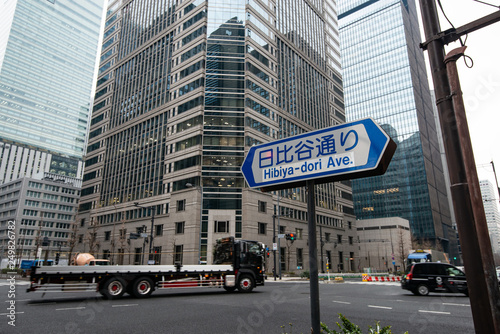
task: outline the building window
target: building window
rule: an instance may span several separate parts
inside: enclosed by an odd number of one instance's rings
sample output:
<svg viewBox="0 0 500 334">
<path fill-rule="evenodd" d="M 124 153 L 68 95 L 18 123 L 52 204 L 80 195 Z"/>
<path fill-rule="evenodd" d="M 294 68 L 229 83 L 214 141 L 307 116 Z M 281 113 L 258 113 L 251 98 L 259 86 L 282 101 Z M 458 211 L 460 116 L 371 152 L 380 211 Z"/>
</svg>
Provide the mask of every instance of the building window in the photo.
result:
<svg viewBox="0 0 500 334">
<path fill-rule="evenodd" d="M 178 200 L 177 203 L 177 211 L 185 211 L 185 207 L 186 201 L 185 199 L 181 200 Z"/>
<path fill-rule="evenodd" d="M 156 225 L 155 228 L 155 235 L 158 236 L 162 236 L 163 234 L 163 224 L 159 224 L 161 225 Z"/>
<path fill-rule="evenodd" d="M 339 272 L 344 270 L 344 269 L 343 252 L 341 251 L 338 252 L 339 258 L 338 270 Z"/>
<path fill-rule="evenodd" d="M 135 265 L 139 265 L 142 264 L 142 248 L 135 248 L 134 257 L 134 263 Z"/>
<path fill-rule="evenodd" d="M 162 247 L 160 246 L 156 247 L 154 247 L 153 254 L 154 265 L 155 264 L 160 264 L 161 262 L 161 257 Z"/>
<path fill-rule="evenodd" d="M 81 219 L 80 223 L 80 227 L 84 227 L 85 223 L 85 219 Z"/>
<path fill-rule="evenodd" d="M 353 237 L 351 236 L 349 236 L 349 244 L 352 245 L 353 243 Z"/>
<path fill-rule="evenodd" d="M 340 244 L 342 243 L 342 235 L 337 235 L 337 243 Z"/>
<path fill-rule="evenodd" d="M 267 202 L 262 201 L 258 201 L 258 211 L 264 213 L 266 213 L 267 203 Z"/>
<path fill-rule="evenodd" d="M 296 233 L 295 238 L 298 239 L 302 239 L 303 235 L 303 229 L 296 228 L 295 231 L 295 235 Z"/>
<path fill-rule="evenodd" d="M 118 263 L 119 265 L 123 265 L 124 259 L 124 249 L 118 249 Z"/>
<path fill-rule="evenodd" d="M 83 241 L 83 234 L 79 234 L 78 237 L 78 243 L 82 243 Z"/>
<path fill-rule="evenodd" d="M 103 255 L 103 259 L 109 259 L 110 257 L 110 251 L 108 250 L 103 250 L 102 257 Z"/>
<path fill-rule="evenodd" d="M 348 229 L 352 229 L 352 222 L 348 221 Z"/>
<path fill-rule="evenodd" d="M 279 228 L 279 234 L 285 234 L 286 227 L 282 225 L 280 225 Z"/>
<path fill-rule="evenodd" d="M 331 233 L 325 233 L 325 241 L 328 242 L 330 241 Z"/>
<path fill-rule="evenodd" d="M 182 264 L 183 258 L 183 245 L 175 245 L 174 263 L 175 264 Z"/>
<path fill-rule="evenodd" d="M 215 221 L 214 228 L 214 232 L 217 233 L 229 233 L 229 221 Z"/>
<path fill-rule="evenodd" d="M 297 248 L 296 252 L 297 256 L 297 269 L 302 269 L 303 265 L 303 249 L 301 248 Z"/>
<path fill-rule="evenodd" d="M 331 252 L 332 251 L 328 250 L 326 252 L 327 263 L 328 263 L 331 270 L 332 266 Z"/>
<path fill-rule="evenodd" d="M 126 237 L 127 229 L 120 229 L 119 231 L 120 239 L 125 239 Z"/>
<path fill-rule="evenodd" d="M 106 231 L 104 234 L 104 239 L 105 241 L 109 241 L 110 240 L 111 232 L 112 231 Z"/>
<path fill-rule="evenodd" d="M 258 226 L 258 234 L 265 235 L 267 234 L 267 223 L 260 223 L 259 221 Z"/>
<path fill-rule="evenodd" d="M 175 225 L 175 234 L 184 234 L 185 222 L 176 222 Z"/>
</svg>

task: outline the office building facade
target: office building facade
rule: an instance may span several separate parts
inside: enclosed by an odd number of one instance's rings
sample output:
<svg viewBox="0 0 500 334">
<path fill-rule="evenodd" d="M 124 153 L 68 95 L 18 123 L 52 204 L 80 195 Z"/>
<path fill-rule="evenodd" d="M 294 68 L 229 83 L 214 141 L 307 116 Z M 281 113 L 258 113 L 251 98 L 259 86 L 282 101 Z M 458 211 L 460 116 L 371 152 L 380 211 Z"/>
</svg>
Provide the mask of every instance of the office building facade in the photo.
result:
<svg viewBox="0 0 500 334">
<path fill-rule="evenodd" d="M 0 182 L 8 182 L 17 178 L 48 172 L 70 177 L 82 177 L 83 169 L 82 161 L 88 128 L 92 86 L 97 56 L 104 0 L 89 0 L 76 2 L 65 0 L 50 0 L 40 1 L 16 0 L 0 3 L 0 20 L 2 27 L 0 34 Z"/>
<path fill-rule="evenodd" d="M 342 64 L 347 118 L 353 120 L 368 117 L 374 118 L 399 145 L 385 175 L 354 181 L 353 188 L 355 212 L 358 219 L 367 219 L 389 217 L 401 217 L 409 221 L 415 243 L 443 250 L 456 257 L 457 249 L 456 233 L 452 227 L 444 177 L 432 108 L 432 104 L 425 67 L 423 52 L 418 46 L 421 41 L 415 0 L 404 0 L 356 1 L 339 1 L 339 12 Z"/>
<path fill-rule="evenodd" d="M 479 182 L 481 191 L 483 204 L 485 212 L 492 249 L 493 253 L 500 253 L 500 216 L 498 208 L 498 202 L 497 197 L 498 193 L 492 183 L 488 180 L 482 180 Z"/>
<path fill-rule="evenodd" d="M 96 221 L 99 227 L 98 236 L 112 234 L 102 240 L 100 253 L 115 255 L 124 263 L 141 263 L 145 239 L 132 239 L 129 244 L 113 247 L 111 240 L 130 233 L 146 232 L 148 243 L 153 236 L 154 263 L 210 263 L 212 246 L 217 238 L 228 236 L 262 241 L 272 249 L 273 234 L 297 232 L 300 237 L 293 243 L 280 239 L 281 269 L 307 268 L 307 212 L 304 188 L 265 193 L 247 188 L 240 167 L 250 146 L 345 122 L 340 71 L 340 60 L 335 1 L 290 2 L 278 0 L 156 1 L 110 1 L 105 26 L 102 54 L 91 123 L 80 211 L 83 219 Z M 355 232 L 350 183 L 318 185 L 318 223 L 325 226 L 325 232 L 348 240 L 347 235 Z M 330 257 L 347 268 L 356 248 L 347 242 L 340 254 L 330 242 Z M 129 259 L 121 254 L 133 254 Z"/>
<path fill-rule="evenodd" d="M 12 250 L 15 254 L 15 267 L 19 266 L 22 260 L 46 259 L 56 263 L 63 264 L 67 263 L 71 252 L 77 244 L 75 219 L 78 206 L 81 184 L 81 179 L 67 177 L 49 173 L 44 173 L 31 178 L 23 177 L 0 185 L 0 246 L 1 256 L 0 268 L 7 268 Z M 15 246 L 10 242 L 15 241 Z"/>
</svg>

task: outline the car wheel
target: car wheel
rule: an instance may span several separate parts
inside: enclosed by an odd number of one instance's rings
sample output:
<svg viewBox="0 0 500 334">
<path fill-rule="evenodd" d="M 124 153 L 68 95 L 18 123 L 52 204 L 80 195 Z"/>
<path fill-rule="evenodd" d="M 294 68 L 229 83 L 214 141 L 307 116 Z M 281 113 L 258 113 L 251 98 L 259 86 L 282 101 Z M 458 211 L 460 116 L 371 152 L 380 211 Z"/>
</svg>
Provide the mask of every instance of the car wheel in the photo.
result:
<svg viewBox="0 0 500 334">
<path fill-rule="evenodd" d="M 150 296 L 154 289 L 154 284 L 152 280 L 147 277 L 143 277 L 138 279 L 134 282 L 132 289 L 132 295 L 137 298 L 144 298 Z"/>
<path fill-rule="evenodd" d="M 422 296 L 427 296 L 429 293 L 429 289 L 426 284 L 422 284 L 418 286 L 417 289 L 418 294 Z"/>
<path fill-rule="evenodd" d="M 251 276 L 247 275 L 242 275 L 238 283 L 238 289 L 240 292 L 244 292 L 247 293 L 252 291 L 254 287 L 254 282 Z"/>
<path fill-rule="evenodd" d="M 109 279 L 103 286 L 100 290 L 101 295 L 106 299 L 116 299 L 122 296 L 124 293 L 126 289 L 126 283 L 123 279 L 118 277 L 114 277 L 114 278 Z"/>
</svg>

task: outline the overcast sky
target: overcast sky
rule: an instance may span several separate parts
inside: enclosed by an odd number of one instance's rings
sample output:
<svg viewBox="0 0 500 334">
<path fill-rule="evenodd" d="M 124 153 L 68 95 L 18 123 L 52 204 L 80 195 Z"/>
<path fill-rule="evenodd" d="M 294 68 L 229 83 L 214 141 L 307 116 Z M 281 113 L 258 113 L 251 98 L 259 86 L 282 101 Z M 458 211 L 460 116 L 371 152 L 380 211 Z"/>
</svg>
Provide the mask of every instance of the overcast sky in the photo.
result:
<svg viewBox="0 0 500 334">
<path fill-rule="evenodd" d="M 466 67 L 463 58 L 457 62 L 460 79 L 466 110 L 477 169 L 480 180 L 488 178 L 495 186 L 495 180 L 491 164 L 493 160 L 498 179 L 500 177 L 500 21 L 491 25 L 471 33 L 468 37 L 465 44 L 467 47 L 466 54 L 473 59 L 473 68 Z M 497 8 L 472 0 L 440 0 L 447 17 L 456 28 L 499 10 L 500 0 L 484 0 Z M 440 21 L 442 31 L 451 27 L 442 15 Z M 446 48 L 447 52 L 461 45 L 457 42 L 450 45 Z"/>
</svg>

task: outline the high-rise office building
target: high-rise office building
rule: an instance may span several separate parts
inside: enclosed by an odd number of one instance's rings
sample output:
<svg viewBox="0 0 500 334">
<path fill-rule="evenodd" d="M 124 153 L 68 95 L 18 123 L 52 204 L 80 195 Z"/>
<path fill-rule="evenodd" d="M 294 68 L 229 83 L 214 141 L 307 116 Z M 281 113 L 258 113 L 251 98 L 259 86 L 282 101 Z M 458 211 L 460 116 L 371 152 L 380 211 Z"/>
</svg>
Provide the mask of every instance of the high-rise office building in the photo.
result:
<svg viewBox="0 0 500 334">
<path fill-rule="evenodd" d="M 129 0 L 110 2 L 106 19 L 101 61 L 91 124 L 80 210 L 81 218 L 97 227 L 101 253 L 121 263 L 140 263 L 151 246 L 155 263 L 203 263 L 211 261 L 212 246 L 217 238 L 231 236 L 262 241 L 272 249 L 273 235 L 294 232 L 298 238 L 293 244 L 285 239 L 276 239 L 281 256 L 278 260 L 284 270 L 307 269 L 307 213 L 305 189 L 300 187 L 267 194 L 247 188 L 240 167 L 250 146 L 345 122 L 340 71 L 340 60 L 335 1 L 197 0 L 171 1 Z M 344 270 L 353 270 L 355 266 L 354 221 L 350 182 L 318 185 L 317 222 L 322 228 L 323 262 Z M 130 232 L 145 232 L 152 244 L 145 244 L 143 237 L 118 244 L 117 239 L 128 240 Z"/>
<path fill-rule="evenodd" d="M 64 264 L 69 262 L 70 253 L 76 244 L 75 215 L 77 211 L 81 185 L 81 179 L 57 175 L 50 173 L 45 173 L 36 177 L 23 177 L 0 185 L 0 268 L 7 268 L 11 253 L 7 250 L 12 250 L 12 236 L 15 236 L 15 250 L 16 266 L 20 265 L 23 260 L 46 259 L 58 264 Z"/>
<path fill-rule="evenodd" d="M 8 182 L 17 178 L 50 172 L 70 177 L 82 178 L 83 168 L 82 160 L 89 120 L 89 111 L 92 98 L 91 94 L 98 48 L 104 0 L 71 1 L 67 0 L 45 0 L 39 1 L 13 0 L 0 2 L 0 182 Z"/>
<path fill-rule="evenodd" d="M 500 214 L 498 208 L 497 192 L 492 184 L 489 180 L 481 180 L 480 183 L 481 194 L 487 222 L 493 253 L 500 253 Z"/>
<path fill-rule="evenodd" d="M 419 47 L 420 37 L 415 0 L 380 0 L 376 1 L 344 0 L 339 2 L 339 16 L 346 113 L 348 119 L 353 120 L 365 117 L 373 117 L 397 143 L 398 147 L 386 175 L 353 181 L 353 192 L 355 212 L 358 219 L 368 219 L 398 216 L 409 220 L 413 238 L 421 245 L 429 245 L 457 256 L 457 242 L 450 218 L 450 212 L 432 108 L 432 104 L 425 67 L 423 52 Z"/>
</svg>

